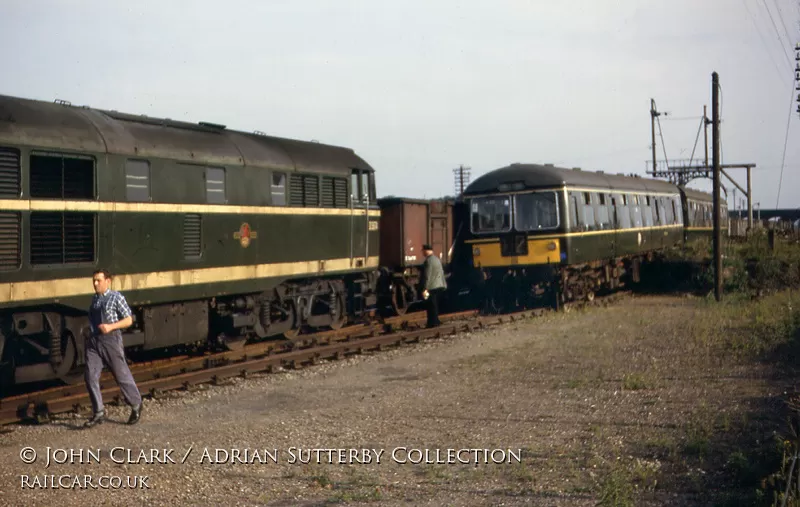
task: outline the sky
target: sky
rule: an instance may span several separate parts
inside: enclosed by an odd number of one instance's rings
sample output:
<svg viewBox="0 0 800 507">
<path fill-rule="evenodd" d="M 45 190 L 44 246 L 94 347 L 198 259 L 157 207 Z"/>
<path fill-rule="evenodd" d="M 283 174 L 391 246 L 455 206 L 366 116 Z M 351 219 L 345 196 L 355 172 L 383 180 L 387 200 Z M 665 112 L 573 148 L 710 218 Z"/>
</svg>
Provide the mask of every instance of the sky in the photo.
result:
<svg viewBox="0 0 800 507">
<path fill-rule="evenodd" d="M 0 94 L 50 101 L 58 99 L 81 105 L 194 122 L 208 121 L 241 130 L 350 147 L 376 170 L 378 195 L 434 198 L 455 193 L 453 168 L 469 166 L 471 179 L 514 162 L 541 163 L 646 176 L 651 158 L 651 97 L 663 114 L 656 125 L 657 159 L 670 161 L 704 158 L 703 131 L 695 146 L 704 104 L 712 117 L 711 72 L 719 73 L 721 93 L 721 155 L 723 164 L 753 163 L 753 199 L 761 208 L 800 207 L 800 157 L 795 44 L 800 42 L 800 0 L 635 0 L 491 1 L 407 0 L 403 2 L 340 0 L 192 1 L 0 0 Z M 728 173 L 745 187 L 745 170 L 733 169 Z M 710 179 L 692 181 L 693 188 L 711 190 Z M 733 186 L 728 183 L 728 205 L 733 208 Z M 712 133 L 708 127 L 710 161 Z"/>
</svg>

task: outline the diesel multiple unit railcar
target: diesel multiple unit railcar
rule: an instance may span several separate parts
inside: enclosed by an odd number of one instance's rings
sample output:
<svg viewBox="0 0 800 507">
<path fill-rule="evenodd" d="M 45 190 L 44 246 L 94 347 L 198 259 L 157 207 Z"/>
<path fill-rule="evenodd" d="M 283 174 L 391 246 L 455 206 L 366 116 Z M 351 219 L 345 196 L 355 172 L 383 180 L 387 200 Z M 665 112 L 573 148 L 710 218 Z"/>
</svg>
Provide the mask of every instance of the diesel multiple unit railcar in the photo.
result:
<svg viewBox="0 0 800 507">
<path fill-rule="evenodd" d="M 555 296 L 561 302 L 583 298 L 592 299 L 598 290 L 617 288 L 627 277 L 638 282 L 641 262 L 651 257 L 653 252 L 682 244 L 689 233 L 710 233 L 710 195 L 657 180 L 555 167 L 551 165 L 514 164 L 486 173 L 469 185 L 464 194 L 469 220 L 469 230 L 464 242 L 471 250 L 473 268 L 479 270 L 484 281 L 485 298 L 496 306 L 527 306 L 538 296 Z"/>
<path fill-rule="evenodd" d="M 88 323 L 86 313 L 93 291 L 91 273 L 102 266 L 114 274 L 113 289 L 123 291 L 134 311 L 135 325 L 124 333 L 125 346 L 150 349 L 213 341 L 237 348 L 245 337 L 295 333 L 305 327 L 338 327 L 376 307 L 377 302 L 379 209 L 376 203 L 374 169 L 350 149 L 231 130 L 219 124 L 183 122 L 0 95 L 0 367 L 5 385 L 59 377 L 70 381 L 81 368 Z"/>
</svg>

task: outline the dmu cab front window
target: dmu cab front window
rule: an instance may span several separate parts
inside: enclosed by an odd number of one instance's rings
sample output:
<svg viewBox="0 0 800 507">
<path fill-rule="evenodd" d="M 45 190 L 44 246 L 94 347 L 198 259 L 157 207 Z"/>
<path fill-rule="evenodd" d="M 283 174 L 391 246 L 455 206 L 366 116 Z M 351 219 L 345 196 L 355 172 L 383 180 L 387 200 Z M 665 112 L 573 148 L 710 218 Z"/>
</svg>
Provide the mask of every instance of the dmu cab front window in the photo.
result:
<svg viewBox="0 0 800 507">
<path fill-rule="evenodd" d="M 558 205 L 556 192 L 539 192 L 541 193 L 520 194 L 514 195 L 514 227 L 519 232 L 552 229 L 559 227 Z"/>
<path fill-rule="evenodd" d="M 511 196 L 493 196 L 473 199 L 471 205 L 471 227 L 473 233 L 492 233 L 509 231 L 511 228 Z"/>
</svg>

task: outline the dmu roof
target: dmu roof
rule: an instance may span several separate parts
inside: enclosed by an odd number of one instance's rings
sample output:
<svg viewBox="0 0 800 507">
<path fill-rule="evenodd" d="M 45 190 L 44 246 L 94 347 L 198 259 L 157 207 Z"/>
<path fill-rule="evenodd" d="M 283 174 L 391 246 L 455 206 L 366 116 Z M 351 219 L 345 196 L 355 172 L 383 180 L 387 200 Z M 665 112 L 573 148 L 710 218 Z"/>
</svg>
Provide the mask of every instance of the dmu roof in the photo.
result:
<svg viewBox="0 0 800 507">
<path fill-rule="evenodd" d="M 602 173 L 555 167 L 551 165 L 521 164 L 512 165 L 494 170 L 483 175 L 470 184 L 464 192 L 464 195 L 472 195 L 498 192 L 500 185 L 512 185 L 517 184 L 516 191 L 521 183 L 524 189 L 550 188 L 567 186 L 572 187 L 609 189 L 639 192 L 664 192 L 677 193 L 678 189 L 675 185 L 659 180 Z"/>
<path fill-rule="evenodd" d="M 713 195 L 708 193 L 693 189 L 685 187 L 681 187 L 681 191 L 685 193 L 686 197 L 693 200 L 713 202 Z"/>
<path fill-rule="evenodd" d="M 345 171 L 349 173 L 352 168 L 373 171 L 367 163 L 348 148 L 229 130 L 225 126 L 208 123 L 193 123 L 147 117 L 92 108 L 67 105 L 0 95 L 0 144 L 21 145 L 47 149 L 116 154 L 133 157 L 163 158 L 190 163 L 228 165 L 240 165 L 320 172 Z"/>
</svg>

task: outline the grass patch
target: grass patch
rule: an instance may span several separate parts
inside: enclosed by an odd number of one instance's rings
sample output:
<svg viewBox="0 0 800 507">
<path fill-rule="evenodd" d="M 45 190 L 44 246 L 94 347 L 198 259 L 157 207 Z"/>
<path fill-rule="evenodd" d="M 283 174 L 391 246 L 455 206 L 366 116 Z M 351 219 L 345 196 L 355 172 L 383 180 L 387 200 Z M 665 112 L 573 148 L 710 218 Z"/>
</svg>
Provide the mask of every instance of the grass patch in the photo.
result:
<svg viewBox="0 0 800 507">
<path fill-rule="evenodd" d="M 622 389 L 625 390 L 635 391 L 644 389 L 648 389 L 650 387 L 649 382 L 645 379 L 644 375 L 636 373 L 623 375 L 622 384 Z"/>
<path fill-rule="evenodd" d="M 630 472 L 621 466 L 614 466 L 605 477 L 600 486 L 598 507 L 633 507 L 635 503 L 633 498 L 634 488 Z"/>
</svg>

